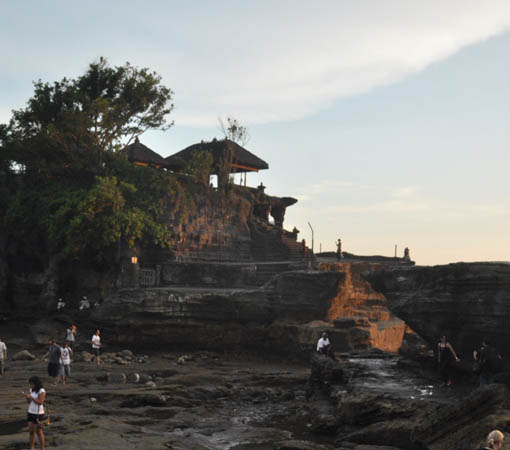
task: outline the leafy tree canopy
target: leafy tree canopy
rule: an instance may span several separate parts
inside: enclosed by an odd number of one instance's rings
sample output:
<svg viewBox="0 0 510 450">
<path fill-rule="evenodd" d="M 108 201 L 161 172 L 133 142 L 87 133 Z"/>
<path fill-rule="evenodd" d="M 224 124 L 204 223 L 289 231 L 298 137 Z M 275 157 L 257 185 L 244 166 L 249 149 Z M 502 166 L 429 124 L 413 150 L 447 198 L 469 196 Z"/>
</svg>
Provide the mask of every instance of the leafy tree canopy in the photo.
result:
<svg viewBox="0 0 510 450">
<path fill-rule="evenodd" d="M 34 83 L 34 95 L 29 100 L 26 108 L 14 111 L 10 123 L 0 128 L 0 138 L 5 152 L 4 157 L 21 164 L 29 170 L 40 172 L 46 169 L 52 171 L 71 166 L 96 171 L 103 166 L 105 154 L 117 151 L 134 140 L 137 136 L 150 129 L 166 130 L 173 124 L 165 119 L 173 108 L 171 90 L 161 84 L 161 77 L 147 68 L 138 68 L 128 64 L 112 68 L 104 57 L 93 63 L 83 75 L 75 79 L 64 78 L 59 82 L 45 83 L 40 80 Z"/>
<path fill-rule="evenodd" d="M 169 248 L 175 239 L 174 226 L 183 222 L 193 205 L 193 199 L 185 192 L 173 174 L 147 167 L 131 165 L 122 150 L 139 135 L 150 129 L 166 130 L 173 124 L 166 119 L 172 108 L 172 91 L 161 84 L 161 76 L 145 68 L 139 69 L 127 63 L 119 67 L 111 67 L 105 58 L 91 64 L 82 76 L 53 83 L 36 82 L 26 108 L 14 111 L 10 122 L 0 126 L 0 219 L 10 242 L 15 243 L 17 255 L 39 260 L 37 265 L 43 268 L 49 255 L 58 253 L 92 262 L 110 263 L 114 261 L 121 246 L 133 246 L 135 242 Z"/>
</svg>

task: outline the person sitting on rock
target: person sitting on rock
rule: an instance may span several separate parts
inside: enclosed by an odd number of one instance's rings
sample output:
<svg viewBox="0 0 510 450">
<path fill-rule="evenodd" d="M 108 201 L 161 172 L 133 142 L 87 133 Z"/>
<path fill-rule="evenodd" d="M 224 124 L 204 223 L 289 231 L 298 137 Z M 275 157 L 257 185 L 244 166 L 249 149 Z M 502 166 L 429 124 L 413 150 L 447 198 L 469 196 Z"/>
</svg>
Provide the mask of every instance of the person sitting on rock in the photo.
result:
<svg viewBox="0 0 510 450">
<path fill-rule="evenodd" d="M 317 352 L 324 355 L 328 356 L 334 359 L 336 359 L 334 351 L 332 346 L 329 340 L 328 336 L 326 332 L 322 332 L 322 337 L 318 340 L 317 347 Z"/>
<path fill-rule="evenodd" d="M 80 302 L 79 309 L 82 310 L 86 309 L 90 309 L 90 303 L 87 297 L 85 296 L 84 295 L 82 299 Z"/>
<path fill-rule="evenodd" d="M 504 439 L 504 435 L 501 431 L 497 430 L 492 430 L 487 437 L 487 446 L 484 447 L 478 450 L 499 450 L 502 448 Z"/>
<path fill-rule="evenodd" d="M 454 358 L 456 362 L 460 361 L 454 350 L 444 334 L 438 344 L 437 354 L 438 358 L 439 368 L 440 375 L 443 380 L 441 387 L 450 387 L 452 383 L 452 372 L 451 374 L 452 359 Z"/>
<path fill-rule="evenodd" d="M 57 310 L 63 309 L 64 308 L 66 304 L 61 297 L 60 299 L 59 297 L 57 304 Z"/>
</svg>

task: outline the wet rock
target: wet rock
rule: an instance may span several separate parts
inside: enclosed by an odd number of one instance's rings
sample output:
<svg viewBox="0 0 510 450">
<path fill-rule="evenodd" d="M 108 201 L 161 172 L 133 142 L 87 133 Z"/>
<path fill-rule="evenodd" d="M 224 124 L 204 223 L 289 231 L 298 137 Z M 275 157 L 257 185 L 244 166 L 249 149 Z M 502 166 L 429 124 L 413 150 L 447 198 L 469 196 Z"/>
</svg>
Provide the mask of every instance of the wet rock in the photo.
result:
<svg viewBox="0 0 510 450">
<path fill-rule="evenodd" d="M 385 420 L 366 425 L 361 429 L 345 436 L 340 441 L 351 441 L 359 444 L 380 445 L 387 445 L 405 449 L 416 449 L 441 450 L 447 448 L 478 448 L 473 438 L 480 435 L 480 428 L 488 431 L 500 427 L 504 428 L 506 411 L 510 406 L 510 393 L 504 385 L 491 385 L 486 388 L 476 390 L 472 393 L 453 403 L 433 404 L 417 404 L 413 413 L 406 417 L 389 417 Z"/>
<path fill-rule="evenodd" d="M 23 351 L 18 352 L 12 356 L 12 360 L 16 361 L 29 360 L 34 360 L 36 359 L 35 355 L 34 355 L 27 350 L 23 350 Z"/>
<path fill-rule="evenodd" d="M 353 425 L 362 426 L 384 420 L 392 420 L 401 417 L 408 417 L 416 411 L 417 405 L 412 402 L 408 402 L 402 399 L 396 399 L 386 394 L 354 391 L 356 392 L 344 393 L 338 401 L 337 410 L 337 418 L 341 423 Z"/>
<path fill-rule="evenodd" d="M 126 379 L 127 379 L 126 375 L 123 373 L 107 372 L 105 375 L 106 381 L 110 382 L 111 383 L 122 384 L 126 383 Z"/>
<path fill-rule="evenodd" d="M 311 397 L 316 390 L 329 390 L 332 384 L 343 384 L 347 383 L 350 377 L 345 368 L 345 364 L 324 355 L 314 354 L 311 359 L 311 373 L 308 381 L 307 390 L 307 398 Z"/>
<path fill-rule="evenodd" d="M 319 434 L 332 435 L 336 434 L 338 427 L 338 420 L 334 415 L 330 414 L 320 414 L 313 417 L 310 429 L 314 432 Z"/>
<path fill-rule="evenodd" d="M 146 387 L 155 388 L 156 388 L 156 383 L 153 381 L 147 381 L 145 384 Z"/>
<path fill-rule="evenodd" d="M 307 441 L 301 440 L 284 440 L 286 441 L 277 442 L 275 445 L 275 450 L 327 450 L 332 447 L 330 447 Z"/>
<path fill-rule="evenodd" d="M 139 377 L 139 383 L 144 384 L 148 382 L 148 381 L 152 381 L 152 377 L 150 375 L 146 374 L 140 374 Z"/>
<path fill-rule="evenodd" d="M 131 359 L 134 355 L 132 351 L 125 349 L 126 350 L 122 350 L 119 354 L 120 357 L 125 358 L 130 357 Z"/>
<path fill-rule="evenodd" d="M 167 400 L 165 396 L 156 394 L 144 394 L 140 395 L 134 395 L 129 398 L 121 403 L 120 406 L 124 408 L 133 408 L 149 406 L 157 407 L 161 407 L 166 405 Z"/>
</svg>

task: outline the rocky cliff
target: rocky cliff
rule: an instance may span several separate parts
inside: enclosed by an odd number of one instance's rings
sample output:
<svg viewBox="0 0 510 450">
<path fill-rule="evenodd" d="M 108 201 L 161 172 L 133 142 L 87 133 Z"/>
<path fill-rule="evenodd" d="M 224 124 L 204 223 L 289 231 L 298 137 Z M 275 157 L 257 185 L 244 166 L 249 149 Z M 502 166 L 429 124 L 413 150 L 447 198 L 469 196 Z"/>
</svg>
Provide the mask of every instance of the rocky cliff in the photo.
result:
<svg viewBox="0 0 510 450">
<path fill-rule="evenodd" d="M 407 327 L 405 323 L 394 315 L 388 308 L 386 299 L 384 295 L 374 290 L 368 282 L 361 277 L 362 272 L 379 270 L 383 267 L 387 267 L 395 262 L 385 263 L 359 261 L 341 262 L 321 263 L 320 270 L 344 273 L 344 277 L 335 296 L 331 300 L 331 304 L 328 310 L 327 318 L 335 325 L 334 333 L 340 345 L 336 346 L 345 351 L 363 348 L 377 348 L 384 351 L 393 352 L 399 352 Z"/>
<path fill-rule="evenodd" d="M 331 298 L 335 296 L 339 283 L 345 276 L 341 273 L 295 271 L 281 274 L 262 287 L 256 288 L 166 287 L 138 289 L 122 289 L 108 297 L 99 308 L 83 313 L 78 317 L 82 327 L 100 326 L 110 341 L 118 345 L 127 345 L 134 348 L 183 349 L 245 350 L 286 355 L 302 355 L 307 359 L 321 331 L 306 325 L 312 319 L 326 318 Z"/>
<path fill-rule="evenodd" d="M 376 272 L 368 272 L 363 275 L 372 285 L 387 298 L 389 308 L 399 317 L 407 323 L 435 348 L 441 335 L 445 334 L 462 358 L 471 359 L 472 350 L 478 347 L 484 337 L 488 338 L 506 358 L 510 358 L 510 350 L 506 344 L 509 338 L 508 321 L 510 314 L 510 263 L 457 263 L 442 266 L 394 268 Z"/>
</svg>

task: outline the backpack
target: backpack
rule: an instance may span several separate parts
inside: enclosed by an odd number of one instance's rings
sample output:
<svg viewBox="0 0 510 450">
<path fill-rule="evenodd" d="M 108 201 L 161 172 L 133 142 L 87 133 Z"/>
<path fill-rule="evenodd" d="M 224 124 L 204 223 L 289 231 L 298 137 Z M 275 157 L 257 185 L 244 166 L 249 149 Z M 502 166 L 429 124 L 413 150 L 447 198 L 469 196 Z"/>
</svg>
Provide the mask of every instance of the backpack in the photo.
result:
<svg viewBox="0 0 510 450">
<path fill-rule="evenodd" d="M 497 373 L 501 371 L 503 366 L 502 361 L 499 355 L 495 349 L 491 347 L 487 347 L 485 351 L 484 366 L 491 374 Z"/>
</svg>

